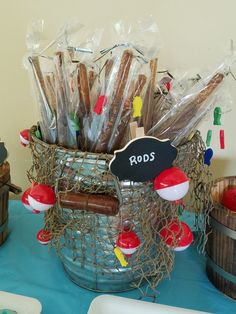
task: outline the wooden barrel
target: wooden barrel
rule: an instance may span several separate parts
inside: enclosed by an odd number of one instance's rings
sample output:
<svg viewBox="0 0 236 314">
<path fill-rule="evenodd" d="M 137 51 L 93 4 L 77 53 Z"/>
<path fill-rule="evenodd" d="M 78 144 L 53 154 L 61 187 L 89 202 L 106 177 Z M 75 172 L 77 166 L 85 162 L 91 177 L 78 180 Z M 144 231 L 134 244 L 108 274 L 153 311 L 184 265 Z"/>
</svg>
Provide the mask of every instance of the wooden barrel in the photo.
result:
<svg viewBox="0 0 236 314">
<path fill-rule="evenodd" d="M 221 204 L 224 191 L 225 191 L 231 188 L 236 188 L 236 177 L 223 177 L 225 178 L 220 178 L 214 182 L 212 189 L 212 197 L 214 209 L 210 212 L 210 219 L 211 233 L 209 234 L 206 247 L 207 259 L 206 269 L 208 277 L 213 284 L 222 292 L 231 298 L 236 299 L 236 212 L 231 211 L 223 206 Z"/>
<path fill-rule="evenodd" d="M 6 239 L 8 232 L 7 228 L 8 220 L 8 208 L 9 190 L 9 186 L 5 184 L 11 183 L 10 182 L 10 166 L 8 162 L 6 162 L 0 166 L 0 245 L 2 245 Z"/>
</svg>

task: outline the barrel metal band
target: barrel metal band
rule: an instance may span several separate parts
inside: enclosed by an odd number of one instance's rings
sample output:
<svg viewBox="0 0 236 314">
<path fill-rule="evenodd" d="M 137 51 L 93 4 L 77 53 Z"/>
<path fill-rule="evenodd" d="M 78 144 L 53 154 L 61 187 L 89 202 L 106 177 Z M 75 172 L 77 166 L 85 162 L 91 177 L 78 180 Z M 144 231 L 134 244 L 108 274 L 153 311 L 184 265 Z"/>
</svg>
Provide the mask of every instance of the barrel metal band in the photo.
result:
<svg viewBox="0 0 236 314">
<path fill-rule="evenodd" d="M 235 240 L 236 240 L 236 231 L 233 230 L 227 227 L 222 224 L 221 224 L 216 220 L 214 218 L 210 217 L 210 222 L 211 226 L 220 232 L 229 237 Z"/>
<path fill-rule="evenodd" d="M 236 284 L 236 276 L 230 273 L 229 273 L 219 266 L 213 261 L 212 260 L 208 255 L 207 257 L 207 266 L 211 267 L 212 269 L 222 277 L 227 280 L 232 282 L 232 283 Z"/>
<path fill-rule="evenodd" d="M 6 230 L 8 223 L 8 219 L 1 225 L 0 226 L 0 233 L 4 232 Z"/>
</svg>

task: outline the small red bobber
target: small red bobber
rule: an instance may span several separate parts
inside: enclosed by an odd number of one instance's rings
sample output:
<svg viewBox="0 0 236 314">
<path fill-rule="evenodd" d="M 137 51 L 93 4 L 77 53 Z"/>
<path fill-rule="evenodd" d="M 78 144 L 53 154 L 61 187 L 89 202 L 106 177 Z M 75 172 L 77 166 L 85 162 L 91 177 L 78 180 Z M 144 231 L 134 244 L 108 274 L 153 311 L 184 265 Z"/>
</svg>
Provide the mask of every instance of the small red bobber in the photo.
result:
<svg viewBox="0 0 236 314">
<path fill-rule="evenodd" d="M 30 135 L 30 131 L 29 129 L 25 129 L 21 131 L 20 134 L 20 141 L 23 146 L 27 146 L 29 143 Z"/>
<path fill-rule="evenodd" d="M 55 205 L 56 201 L 56 196 L 54 191 L 51 186 L 50 186 L 43 184 L 35 184 L 30 190 L 28 197 L 28 201 L 30 206 L 39 212 L 48 210 L 50 208 Z"/>
<path fill-rule="evenodd" d="M 192 232 L 190 228 L 186 223 L 176 220 L 173 221 L 169 223 L 165 227 L 161 229 L 160 233 L 160 237 L 161 237 L 168 247 L 172 248 L 175 251 L 182 251 L 186 249 L 190 246 L 193 241 L 193 236 Z"/>
<path fill-rule="evenodd" d="M 116 242 L 116 246 L 122 251 L 122 253 L 126 255 L 126 257 L 130 257 L 136 252 L 140 245 L 140 240 L 136 233 L 133 231 L 124 231 L 120 233 Z"/>
<path fill-rule="evenodd" d="M 171 201 L 179 201 L 187 194 L 189 187 L 189 179 L 185 173 L 179 168 L 175 167 L 171 167 L 163 171 L 157 176 L 156 177 L 154 181 L 154 188 L 160 197 L 166 200 Z"/>
<path fill-rule="evenodd" d="M 39 243 L 43 245 L 46 245 L 51 241 L 52 237 L 51 232 L 44 229 L 41 229 L 37 234 L 36 236 Z"/>
</svg>

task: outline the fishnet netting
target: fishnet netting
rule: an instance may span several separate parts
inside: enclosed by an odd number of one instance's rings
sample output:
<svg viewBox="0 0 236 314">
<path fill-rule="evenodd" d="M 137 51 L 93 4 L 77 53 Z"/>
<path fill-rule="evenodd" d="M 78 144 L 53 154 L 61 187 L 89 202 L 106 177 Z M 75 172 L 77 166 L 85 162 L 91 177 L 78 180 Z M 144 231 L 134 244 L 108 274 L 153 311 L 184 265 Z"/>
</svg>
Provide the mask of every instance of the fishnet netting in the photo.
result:
<svg viewBox="0 0 236 314">
<path fill-rule="evenodd" d="M 44 143 L 34 136 L 35 128 L 32 128 L 30 148 L 32 152 L 33 164 L 28 173 L 28 177 L 31 182 L 38 182 L 51 185 L 55 188 L 57 199 L 57 204 L 45 213 L 45 229 L 51 231 L 53 238 L 51 244 L 57 251 L 66 270 L 74 281 L 80 285 L 93 290 L 104 291 L 113 291 L 128 290 L 134 288 L 139 288 L 142 296 L 148 296 L 151 290 L 154 296 L 159 282 L 170 274 L 174 264 L 174 252 L 166 246 L 160 238 L 160 230 L 171 221 L 178 219 L 179 215 L 179 210 L 178 206 L 167 201 L 162 200 L 153 189 L 153 182 L 139 183 L 126 181 L 120 182 L 109 172 L 108 164 L 113 156 L 105 154 L 96 154 L 64 149 L 57 146 Z M 208 167 L 204 164 L 203 157 L 205 146 L 199 133 L 197 131 L 190 141 L 180 147 L 175 164 L 184 170 L 190 179 L 190 189 L 189 196 L 185 199 L 186 209 L 195 213 L 195 227 L 198 232 L 195 242 L 202 251 L 206 238 L 204 231 L 210 207 L 210 188 L 211 177 Z M 119 199 L 120 205 L 118 214 L 114 216 L 109 216 L 78 209 L 74 210 L 61 207 L 60 202 L 61 195 L 71 192 L 83 192 L 91 194 L 102 194 L 115 196 Z M 129 224 L 132 229 L 137 233 L 141 241 L 140 247 L 128 260 L 128 267 L 122 267 L 113 252 L 114 246 L 119 233 L 125 224 Z"/>
</svg>

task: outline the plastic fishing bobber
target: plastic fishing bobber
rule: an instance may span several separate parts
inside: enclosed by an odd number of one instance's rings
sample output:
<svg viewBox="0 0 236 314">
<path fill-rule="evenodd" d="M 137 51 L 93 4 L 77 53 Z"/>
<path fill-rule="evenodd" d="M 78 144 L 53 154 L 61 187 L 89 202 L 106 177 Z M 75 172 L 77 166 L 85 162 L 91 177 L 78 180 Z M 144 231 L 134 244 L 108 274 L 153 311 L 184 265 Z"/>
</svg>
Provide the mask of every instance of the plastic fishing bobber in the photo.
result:
<svg viewBox="0 0 236 314">
<path fill-rule="evenodd" d="M 52 187 L 48 185 L 42 184 L 35 184 L 31 189 L 28 196 L 28 200 L 29 204 L 32 208 L 41 212 L 41 211 L 45 211 L 55 205 L 56 201 L 56 196 L 54 191 Z"/>
<path fill-rule="evenodd" d="M 189 179 L 185 173 L 179 168 L 175 167 L 171 167 L 163 171 L 157 176 L 155 177 L 154 184 L 154 188 L 160 197 L 166 200 L 171 201 L 178 201 L 182 199 L 187 193 L 189 188 Z"/>
<path fill-rule="evenodd" d="M 29 129 L 25 129 L 21 131 L 20 134 L 20 141 L 23 146 L 27 146 L 29 144 L 30 136 L 30 131 Z"/>
<path fill-rule="evenodd" d="M 165 227 L 161 229 L 160 233 L 160 237 L 161 237 L 168 247 L 172 248 L 175 251 L 182 251 L 186 249 L 190 246 L 193 241 L 193 235 L 191 230 L 189 226 L 185 223 L 181 221 L 175 220 L 174 220 L 169 223 Z"/>
<path fill-rule="evenodd" d="M 140 240 L 136 233 L 133 231 L 124 231 L 120 233 L 116 242 L 116 246 L 120 249 L 123 254 L 125 254 L 127 258 L 130 257 L 136 252 L 140 245 Z"/>
<path fill-rule="evenodd" d="M 44 244 L 42 245 L 47 245 L 51 240 L 52 239 L 52 235 L 50 231 L 43 229 L 41 229 L 37 234 L 36 236 L 39 243 Z"/>
<path fill-rule="evenodd" d="M 236 212 L 236 188 L 231 188 L 231 189 L 224 191 L 221 203 L 222 203 L 223 206 L 234 212 Z"/>
<path fill-rule="evenodd" d="M 40 213 L 40 211 L 34 209 L 30 206 L 28 198 L 31 188 L 32 187 L 28 188 L 22 195 L 22 198 L 21 199 L 23 204 L 25 208 L 35 213 L 36 214 Z"/>
</svg>

